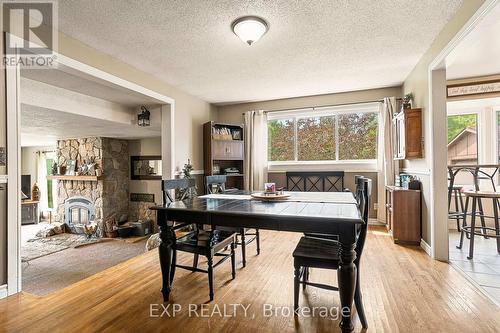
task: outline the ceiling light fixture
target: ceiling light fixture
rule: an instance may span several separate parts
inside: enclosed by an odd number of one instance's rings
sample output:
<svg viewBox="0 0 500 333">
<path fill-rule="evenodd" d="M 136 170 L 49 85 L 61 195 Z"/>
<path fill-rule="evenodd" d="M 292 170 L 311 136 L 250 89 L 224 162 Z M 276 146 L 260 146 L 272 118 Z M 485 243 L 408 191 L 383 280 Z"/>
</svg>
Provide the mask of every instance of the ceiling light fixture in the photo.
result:
<svg viewBox="0 0 500 333">
<path fill-rule="evenodd" d="M 233 22 L 231 26 L 233 31 L 241 40 L 250 45 L 259 40 L 269 29 L 267 22 L 263 19 L 259 17 L 253 16 L 245 16 L 237 19 Z"/>
</svg>

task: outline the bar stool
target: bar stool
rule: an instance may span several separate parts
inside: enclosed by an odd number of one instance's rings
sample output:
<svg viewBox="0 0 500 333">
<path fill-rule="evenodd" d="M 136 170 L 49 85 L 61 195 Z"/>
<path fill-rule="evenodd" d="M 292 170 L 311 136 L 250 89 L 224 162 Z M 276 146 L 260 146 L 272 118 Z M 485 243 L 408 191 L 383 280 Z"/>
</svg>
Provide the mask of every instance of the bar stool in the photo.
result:
<svg viewBox="0 0 500 333">
<path fill-rule="evenodd" d="M 465 211 L 463 217 L 463 224 L 461 230 L 460 244 L 456 248 L 462 249 L 464 234 L 470 235 L 470 243 L 468 259 L 473 259 L 474 243 L 474 238 L 476 235 L 485 237 L 486 240 L 487 237 L 495 238 L 497 243 L 497 252 L 500 253 L 500 233 L 498 207 L 499 207 L 500 192 L 476 191 L 465 191 L 464 193 L 466 197 Z M 481 199 L 492 199 L 494 217 L 486 216 L 482 213 L 477 211 L 477 206 L 481 201 Z M 481 225 L 482 232 L 477 232 L 475 224 L 476 216 L 479 216 L 483 218 L 494 218 L 495 228 L 488 227 L 484 224 Z M 469 201 L 470 197 L 472 200 L 471 225 L 467 227 L 466 222 Z M 488 233 L 488 231 L 494 231 L 494 234 Z"/>
<path fill-rule="evenodd" d="M 460 226 L 460 221 L 464 216 L 464 203 L 462 194 L 463 190 L 463 186 L 457 185 L 453 185 L 449 187 L 449 192 L 450 194 L 448 200 L 448 212 L 449 210 L 448 217 L 450 219 L 455 219 L 457 224 L 457 231 L 459 232 L 461 231 Z M 450 211 L 451 201 L 452 195 L 454 198 L 455 211 Z"/>
</svg>

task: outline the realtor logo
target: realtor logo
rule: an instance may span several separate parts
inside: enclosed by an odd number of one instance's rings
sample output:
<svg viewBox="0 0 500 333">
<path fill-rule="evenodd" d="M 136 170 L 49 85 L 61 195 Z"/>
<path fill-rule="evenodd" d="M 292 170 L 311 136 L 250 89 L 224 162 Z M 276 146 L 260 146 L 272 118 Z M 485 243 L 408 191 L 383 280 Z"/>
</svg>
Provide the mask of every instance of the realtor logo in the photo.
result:
<svg viewBox="0 0 500 333">
<path fill-rule="evenodd" d="M 3 31 L 7 32 L 5 42 L 5 53 L 3 61 L 3 66 L 16 65 L 20 65 L 24 67 L 35 67 L 39 68 L 48 67 L 52 67 L 56 64 L 54 52 L 57 50 L 57 32 L 56 28 L 57 18 L 56 2 L 52 1 L 1 1 L 1 13 Z"/>
</svg>

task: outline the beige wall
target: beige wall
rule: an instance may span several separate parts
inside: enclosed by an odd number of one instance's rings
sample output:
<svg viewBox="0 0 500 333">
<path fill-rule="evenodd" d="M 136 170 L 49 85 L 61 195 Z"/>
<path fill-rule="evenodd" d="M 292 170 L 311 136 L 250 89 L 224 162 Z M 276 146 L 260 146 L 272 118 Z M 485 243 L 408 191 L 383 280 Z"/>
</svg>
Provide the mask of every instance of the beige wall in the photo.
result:
<svg viewBox="0 0 500 333">
<path fill-rule="evenodd" d="M 242 113 L 251 110 L 265 110 L 269 111 L 278 110 L 299 108 L 316 107 L 343 104 L 368 102 L 380 100 L 385 97 L 400 96 L 402 92 L 401 87 L 391 87 L 385 88 L 366 90 L 339 93 L 311 96 L 274 100 L 239 104 L 219 106 L 217 114 L 217 121 L 221 122 L 236 123 L 243 123 Z"/>
<path fill-rule="evenodd" d="M 434 41 L 429 49 L 420 60 L 405 81 L 403 87 L 404 93 L 412 92 L 415 96 L 415 101 L 414 106 L 423 108 L 424 134 L 424 159 L 404 161 L 404 168 L 409 173 L 413 173 L 421 179 L 423 184 L 423 207 L 422 216 L 423 224 L 422 228 L 423 232 L 423 239 L 430 245 L 430 197 L 430 173 L 431 163 L 429 153 L 431 144 L 429 138 L 431 130 L 431 118 L 428 113 L 429 107 L 429 90 L 428 69 L 430 64 L 446 46 L 450 41 L 473 15 L 484 2 L 484 0 L 468 0 L 463 2 L 462 6 L 457 13 L 444 28 Z M 446 112 L 446 110 L 441 110 L 438 112 Z M 442 200 L 447 200 L 443 197 Z"/>
<path fill-rule="evenodd" d="M 161 138 L 159 137 L 157 138 L 149 138 L 138 140 L 131 140 L 129 143 L 129 156 L 146 156 L 161 155 Z M 155 203 L 160 204 L 162 203 L 161 180 L 130 180 L 129 187 L 130 185 L 130 193 L 141 193 L 154 194 L 155 198 Z"/>
</svg>

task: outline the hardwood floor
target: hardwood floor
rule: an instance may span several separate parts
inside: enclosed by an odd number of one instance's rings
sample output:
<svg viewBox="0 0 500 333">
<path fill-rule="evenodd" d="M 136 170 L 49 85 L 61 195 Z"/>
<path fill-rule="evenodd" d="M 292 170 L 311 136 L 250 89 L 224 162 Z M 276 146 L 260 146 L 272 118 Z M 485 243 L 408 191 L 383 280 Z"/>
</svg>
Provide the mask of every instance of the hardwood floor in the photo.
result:
<svg viewBox="0 0 500 333">
<path fill-rule="evenodd" d="M 225 263 L 215 271 L 215 301 L 207 305 L 208 287 L 206 275 L 177 270 L 171 301 L 183 307 L 175 317 L 150 317 L 150 304 L 161 303 L 159 264 L 157 250 L 125 262 L 61 290 L 43 297 L 22 293 L 0 301 L 0 331 L 5 332 L 229 332 L 324 332 L 339 332 L 338 321 L 317 315 L 313 318 L 286 316 L 263 316 L 263 306 L 267 303 L 277 307 L 293 308 L 293 267 L 291 254 L 299 238 L 299 234 L 262 231 L 262 254 L 256 257 L 251 245 L 247 255 L 247 267 L 243 269 L 239 264 L 236 280 L 231 280 L 230 262 Z M 370 332 L 496 332 L 500 331 L 500 310 L 450 265 L 432 260 L 418 248 L 396 246 L 382 228 L 371 228 L 365 249 L 361 273 L 365 307 Z M 331 307 L 339 305 L 338 293 L 309 288 L 301 296 L 301 306 L 318 307 L 324 306 Z M 246 317 L 240 307 L 234 317 L 222 318 L 216 315 L 211 318 L 189 316 L 189 303 L 193 303 L 197 314 L 202 315 L 205 306 L 208 314 L 218 307 L 222 311 L 225 304 L 230 315 L 235 313 L 230 306 L 237 303 L 249 306 Z M 335 272 L 313 269 L 310 277 L 312 281 L 333 283 L 336 278 Z M 162 309 L 160 305 L 153 305 L 153 314 L 161 315 Z M 179 261 L 189 262 L 193 258 L 182 254 Z M 361 331 L 361 326 L 356 316 L 355 331 Z"/>
</svg>

